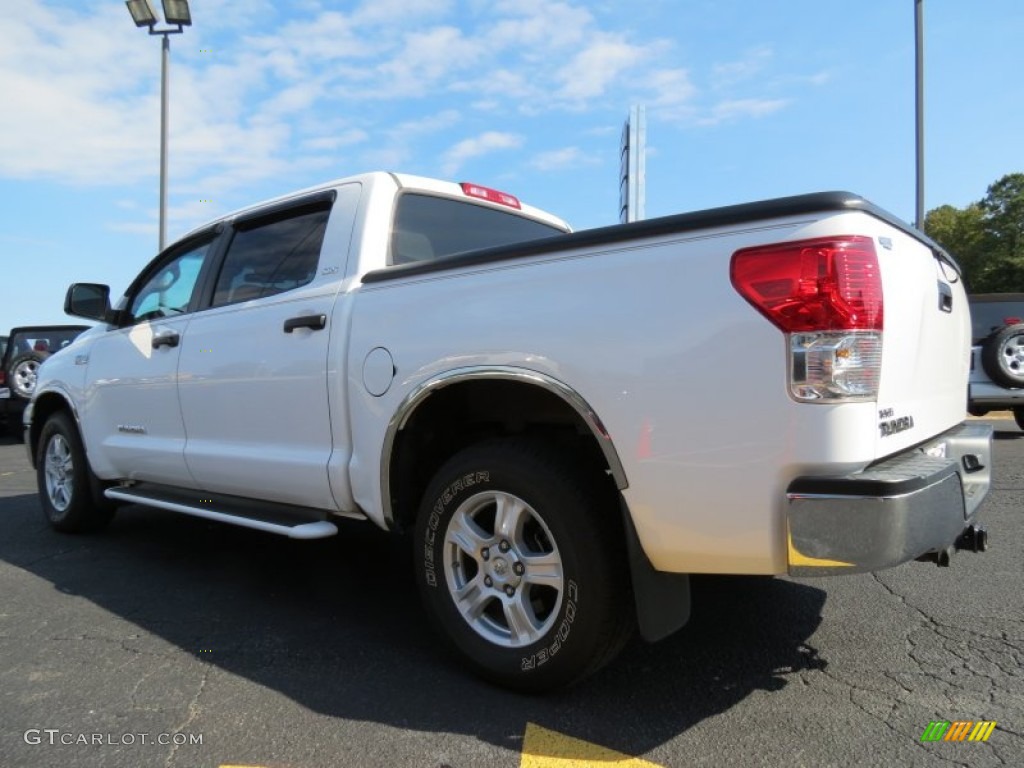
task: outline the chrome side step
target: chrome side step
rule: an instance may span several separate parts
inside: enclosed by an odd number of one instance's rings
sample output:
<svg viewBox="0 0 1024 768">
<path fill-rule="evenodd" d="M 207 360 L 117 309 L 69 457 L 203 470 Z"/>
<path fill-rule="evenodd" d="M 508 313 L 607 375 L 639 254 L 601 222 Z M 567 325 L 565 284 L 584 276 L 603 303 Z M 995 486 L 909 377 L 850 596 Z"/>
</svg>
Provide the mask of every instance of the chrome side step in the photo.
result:
<svg viewBox="0 0 1024 768">
<path fill-rule="evenodd" d="M 334 524 L 326 520 L 306 521 L 299 519 L 279 522 L 260 518 L 218 511 L 213 503 L 209 507 L 196 505 L 185 498 L 183 494 L 167 494 L 147 493 L 131 488 L 113 487 L 105 490 L 104 495 L 110 499 L 154 507 L 180 513 L 302 540 L 324 538 L 338 534 L 338 529 Z"/>
</svg>

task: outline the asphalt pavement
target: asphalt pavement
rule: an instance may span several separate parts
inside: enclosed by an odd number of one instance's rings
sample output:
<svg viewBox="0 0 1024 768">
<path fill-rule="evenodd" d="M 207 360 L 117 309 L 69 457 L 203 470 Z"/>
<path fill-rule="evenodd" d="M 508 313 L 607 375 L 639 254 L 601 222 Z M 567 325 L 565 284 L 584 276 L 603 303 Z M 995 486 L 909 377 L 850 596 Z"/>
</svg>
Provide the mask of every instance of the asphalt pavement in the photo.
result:
<svg viewBox="0 0 1024 768">
<path fill-rule="evenodd" d="M 41 516 L 33 474 L 21 445 L 0 437 L 0 767 L 114 768 L 251 766 L 305 768 L 335 766 L 547 768 L 588 765 L 735 766 L 1022 766 L 1024 757 L 1024 435 L 1011 421 L 997 420 L 995 486 L 982 513 L 992 538 L 988 554 L 959 553 L 948 569 L 918 562 L 875 574 L 819 579 L 695 577 L 692 621 L 682 632 L 653 646 L 636 639 L 612 666 L 572 690 L 542 697 L 511 694 L 473 679 L 436 642 L 415 593 L 408 541 L 391 539 L 365 523 L 346 523 L 334 539 L 301 542 L 138 507 L 125 507 L 101 535 L 69 536 L 52 532 Z M 996 721 L 987 742 L 921 741 L 932 721 Z"/>
</svg>

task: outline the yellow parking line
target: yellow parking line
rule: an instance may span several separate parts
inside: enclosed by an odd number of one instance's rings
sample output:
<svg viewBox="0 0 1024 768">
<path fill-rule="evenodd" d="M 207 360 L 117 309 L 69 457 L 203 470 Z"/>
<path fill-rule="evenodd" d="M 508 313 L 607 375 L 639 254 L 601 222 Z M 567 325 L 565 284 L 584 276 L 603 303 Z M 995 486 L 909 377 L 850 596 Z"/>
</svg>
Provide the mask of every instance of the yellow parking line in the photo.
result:
<svg viewBox="0 0 1024 768">
<path fill-rule="evenodd" d="M 662 768 L 657 764 L 617 752 L 608 748 L 550 730 L 528 722 L 525 731 L 521 753 L 520 768 L 588 768 L 599 765 L 603 768 Z"/>
</svg>

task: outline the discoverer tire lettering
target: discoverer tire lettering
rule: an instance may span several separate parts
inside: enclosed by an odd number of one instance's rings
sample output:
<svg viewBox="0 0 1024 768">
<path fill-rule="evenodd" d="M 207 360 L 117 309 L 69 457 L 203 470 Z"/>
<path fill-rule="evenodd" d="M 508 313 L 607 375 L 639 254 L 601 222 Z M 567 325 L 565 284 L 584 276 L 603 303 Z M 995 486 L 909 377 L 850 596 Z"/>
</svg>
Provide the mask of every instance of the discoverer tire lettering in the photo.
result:
<svg viewBox="0 0 1024 768">
<path fill-rule="evenodd" d="M 424 603 L 437 629 L 480 676 L 501 685 L 523 691 L 542 691 L 572 684 L 610 661 L 629 637 L 634 621 L 623 535 L 614 488 L 601 472 L 573 464 L 543 442 L 512 438 L 482 442 L 459 452 L 440 468 L 424 493 L 417 520 L 415 549 L 417 577 Z"/>
</svg>

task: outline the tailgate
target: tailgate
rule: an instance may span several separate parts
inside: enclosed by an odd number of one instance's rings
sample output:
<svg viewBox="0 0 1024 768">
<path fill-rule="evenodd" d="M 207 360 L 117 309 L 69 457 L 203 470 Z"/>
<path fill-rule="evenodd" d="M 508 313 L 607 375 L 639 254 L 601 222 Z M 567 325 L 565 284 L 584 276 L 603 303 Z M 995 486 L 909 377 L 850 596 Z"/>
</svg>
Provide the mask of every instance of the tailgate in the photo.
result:
<svg viewBox="0 0 1024 768">
<path fill-rule="evenodd" d="M 885 230 L 876 234 L 877 252 L 883 284 L 884 304 L 883 357 L 877 404 L 876 457 L 881 458 L 929 439 L 963 421 L 966 411 L 971 342 L 971 323 L 967 297 L 958 270 L 934 248 L 909 233 L 884 222 L 877 222 Z"/>
</svg>

